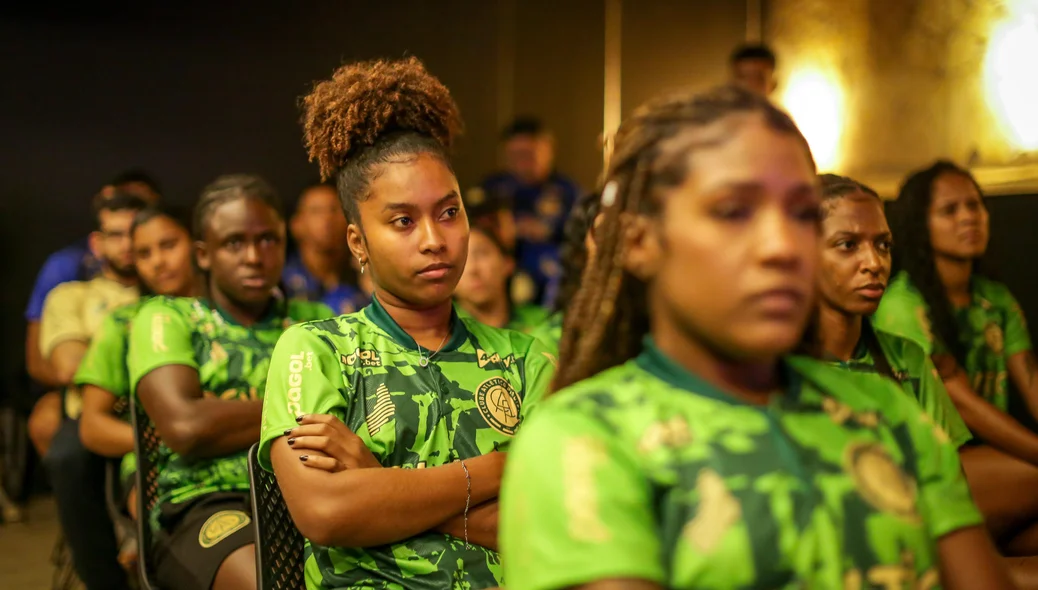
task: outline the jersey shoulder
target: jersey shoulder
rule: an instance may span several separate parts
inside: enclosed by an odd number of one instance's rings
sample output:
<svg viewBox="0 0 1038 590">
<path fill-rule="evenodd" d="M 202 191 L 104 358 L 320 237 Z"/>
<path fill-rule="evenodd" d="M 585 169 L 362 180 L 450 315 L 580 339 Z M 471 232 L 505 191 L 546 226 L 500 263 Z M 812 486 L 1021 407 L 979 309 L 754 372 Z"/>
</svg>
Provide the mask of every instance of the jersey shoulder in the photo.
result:
<svg viewBox="0 0 1038 590">
<path fill-rule="evenodd" d="M 973 289 L 975 294 L 979 296 L 982 300 L 986 301 L 996 308 L 1008 308 L 1016 306 L 1016 300 L 1009 288 L 1003 283 L 981 276 L 975 276 L 973 279 Z"/>
<path fill-rule="evenodd" d="M 481 351 L 492 354 L 496 354 L 503 358 L 513 354 L 517 359 L 527 356 L 535 345 L 543 346 L 535 337 L 518 331 L 506 328 L 495 328 L 482 323 L 459 310 L 459 317 L 469 334 L 469 339 L 477 349 L 477 353 Z"/>
<path fill-rule="evenodd" d="M 299 300 L 289 300 L 287 307 L 287 311 L 289 319 L 295 322 L 318 320 L 334 317 L 335 313 L 324 303 Z"/>
<path fill-rule="evenodd" d="M 110 320 L 119 324 L 128 324 L 139 312 L 144 303 L 144 300 L 138 300 L 118 307 L 111 311 L 109 315 Z"/>
<path fill-rule="evenodd" d="M 871 411 L 880 413 L 886 417 L 899 421 L 908 415 L 909 403 L 901 388 L 892 380 L 877 373 L 850 371 L 817 359 L 801 356 L 791 356 L 784 360 L 801 382 L 800 395 L 804 397 L 817 396 L 824 402 L 828 397 L 859 411 Z"/>
<path fill-rule="evenodd" d="M 880 327 L 873 326 L 873 330 L 881 348 L 886 354 L 893 367 L 899 370 L 915 373 L 916 364 L 922 363 L 926 356 L 926 352 L 923 346 L 915 340 L 892 332 Z"/>
</svg>

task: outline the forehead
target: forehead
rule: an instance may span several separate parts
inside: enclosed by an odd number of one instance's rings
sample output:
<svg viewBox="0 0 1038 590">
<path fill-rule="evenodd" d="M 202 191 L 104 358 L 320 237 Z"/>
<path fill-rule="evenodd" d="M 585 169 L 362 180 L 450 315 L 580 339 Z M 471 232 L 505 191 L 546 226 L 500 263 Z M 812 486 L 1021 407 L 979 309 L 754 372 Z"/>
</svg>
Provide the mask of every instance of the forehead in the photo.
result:
<svg viewBox="0 0 1038 590">
<path fill-rule="evenodd" d="M 99 217 L 102 228 L 113 227 L 127 227 L 132 224 L 133 219 L 137 212 L 136 210 L 128 209 L 114 211 L 108 210 L 102 210 Z"/>
<path fill-rule="evenodd" d="M 180 225 L 164 215 L 159 215 L 148 220 L 136 226 L 133 235 L 135 241 L 142 240 L 152 236 L 161 235 L 166 235 L 172 233 L 188 233 Z"/>
<path fill-rule="evenodd" d="M 827 214 L 823 222 L 823 230 L 829 234 L 839 232 L 864 233 L 889 233 L 889 228 L 881 201 L 877 198 L 860 193 L 835 198 L 825 203 Z"/>
<path fill-rule="evenodd" d="M 949 201 L 972 197 L 980 197 L 980 194 L 976 187 L 971 180 L 962 174 L 951 172 L 947 172 L 939 175 L 934 181 L 932 191 L 933 203 L 936 204 L 941 201 L 947 202 Z"/>
<path fill-rule="evenodd" d="M 323 186 L 313 187 L 307 190 L 301 195 L 298 208 L 303 209 L 310 207 L 325 207 L 334 205 L 338 205 L 338 195 L 334 188 Z"/>
<path fill-rule="evenodd" d="M 222 236 L 237 233 L 261 233 L 276 228 L 280 225 L 280 220 L 273 208 L 257 199 L 249 198 L 239 198 L 216 205 L 211 213 L 206 229 L 211 235 Z"/>
<path fill-rule="evenodd" d="M 689 177 L 700 190 L 707 191 L 730 185 L 754 185 L 778 192 L 816 186 L 815 172 L 805 145 L 795 134 L 775 130 L 769 127 L 760 113 L 732 115 L 704 128 L 692 130 L 674 139 L 674 147 L 679 150 L 682 144 L 691 148 Z"/>
<path fill-rule="evenodd" d="M 736 70 L 747 71 L 766 71 L 770 72 L 774 69 L 768 60 L 761 58 L 745 58 L 734 62 L 734 67 Z"/>
<path fill-rule="evenodd" d="M 370 196 L 363 204 L 370 206 L 385 203 L 409 203 L 417 205 L 429 200 L 436 201 L 453 192 L 458 192 L 457 180 L 449 168 L 440 158 L 430 154 L 421 154 L 404 160 L 400 160 L 383 165 L 381 172 L 370 185 Z"/>
</svg>

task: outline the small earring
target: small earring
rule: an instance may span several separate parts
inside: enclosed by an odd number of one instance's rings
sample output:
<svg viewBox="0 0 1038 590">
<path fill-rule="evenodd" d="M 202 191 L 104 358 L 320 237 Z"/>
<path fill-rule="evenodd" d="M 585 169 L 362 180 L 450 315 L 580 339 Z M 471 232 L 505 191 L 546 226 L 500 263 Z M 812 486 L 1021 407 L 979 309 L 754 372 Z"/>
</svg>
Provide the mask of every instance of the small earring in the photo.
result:
<svg viewBox="0 0 1038 590">
<path fill-rule="evenodd" d="M 361 262 L 360 270 L 360 274 L 364 275 L 365 263 Z"/>
</svg>

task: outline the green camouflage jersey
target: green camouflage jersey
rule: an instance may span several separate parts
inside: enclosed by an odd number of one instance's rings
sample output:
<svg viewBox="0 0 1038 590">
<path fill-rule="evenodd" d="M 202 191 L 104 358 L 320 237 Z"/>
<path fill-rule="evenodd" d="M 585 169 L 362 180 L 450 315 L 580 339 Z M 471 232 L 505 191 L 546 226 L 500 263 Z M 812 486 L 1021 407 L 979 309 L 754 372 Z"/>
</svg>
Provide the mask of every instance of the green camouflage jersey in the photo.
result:
<svg viewBox="0 0 1038 590">
<path fill-rule="evenodd" d="M 1005 285 L 976 275 L 972 280 L 972 301 L 969 306 L 955 310 L 961 344 L 966 352 L 964 367 L 974 391 L 1004 412 L 1008 409 L 1008 383 L 1007 362 L 1010 356 L 1032 349 L 1025 320 L 1019 305 Z M 875 325 L 884 330 L 920 342 L 929 354 L 939 354 L 947 351 L 947 347 L 936 339 L 932 333 L 928 307 L 921 294 L 912 284 L 907 274 L 903 272 L 898 274 L 890 284 L 874 317 Z"/>
<path fill-rule="evenodd" d="M 930 416 L 934 422 L 946 432 L 954 445 L 958 448 L 973 437 L 951 400 L 930 357 L 919 344 L 911 340 L 874 328 L 873 332 L 893 373 L 893 378 L 901 385 L 902 389 L 916 400 Z M 879 370 L 863 337 L 859 343 L 851 359 L 847 361 L 832 360 L 831 364 L 856 372 L 878 374 Z"/>
<path fill-rule="evenodd" d="M 550 312 L 539 306 L 527 304 L 513 306 L 510 319 L 505 328 L 529 334 L 547 321 Z"/>
<path fill-rule="evenodd" d="M 441 349 L 424 367 L 422 361 L 430 353 L 417 351 L 414 340 L 398 326 L 376 299 L 371 305 L 356 313 L 293 327 L 278 342 L 267 383 L 259 461 L 269 470 L 271 443 L 296 424 L 297 415 L 315 413 L 335 415 L 362 439 L 383 466 L 409 468 L 435 467 L 508 448 L 511 439 L 549 385 L 556 359 L 537 340 L 515 331 L 492 328 L 455 312 L 451 336 Z M 307 543 L 306 579 L 309 590 L 354 588 L 407 589 L 470 589 L 496 587 L 502 583 L 500 558 L 495 551 L 466 543 L 450 535 L 430 531 L 397 543 L 367 548 L 326 547 Z"/>
<path fill-rule="evenodd" d="M 646 579 L 669 589 L 929 589 L 939 587 L 936 539 L 959 529 L 982 525 L 982 517 L 973 504 L 955 448 L 930 417 L 889 380 L 845 371 L 812 359 L 792 357 L 785 361 L 788 389 L 765 405 L 750 405 L 716 388 L 663 355 L 650 341 L 640 357 L 561 391 L 544 402 L 511 447 L 501 497 L 500 539 L 509 590 L 559 589 L 610 578 Z"/>
<path fill-rule="evenodd" d="M 138 301 L 117 308 L 107 315 L 102 322 L 80 364 L 74 377 L 74 384 L 78 386 L 92 385 L 110 393 L 117 399 L 114 408 L 115 416 L 129 423 L 129 370 L 127 364 L 128 341 L 132 322 L 144 301 Z M 125 481 L 136 469 L 135 455 L 131 452 L 124 456 L 120 465 L 121 481 Z"/>
<path fill-rule="evenodd" d="M 239 324 L 204 300 L 189 298 L 156 297 L 143 305 L 134 321 L 131 333 L 129 362 L 131 391 L 135 391 L 140 380 L 151 371 L 167 365 L 184 365 L 197 370 L 203 395 L 226 400 L 253 400 L 262 398 L 272 351 L 279 337 L 287 327 L 295 323 L 333 315 L 328 307 L 320 303 L 278 300 L 272 312 L 262 320 L 248 327 Z M 152 516 L 153 527 L 157 526 L 157 514 L 163 503 L 180 503 L 205 494 L 223 491 L 249 491 L 246 450 L 222 457 L 201 459 L 183 458 L 162 444 L 156 466 L 159 470 L 157 503 Z"/>
<path fill-rule="evenodd" d="M 528 333 L 537 338 L 551 350 L 557 354 L 561 340 L 563 324 L 563 313 L 560 311 L 555 311 L 542 323 Z"/>
</svg>

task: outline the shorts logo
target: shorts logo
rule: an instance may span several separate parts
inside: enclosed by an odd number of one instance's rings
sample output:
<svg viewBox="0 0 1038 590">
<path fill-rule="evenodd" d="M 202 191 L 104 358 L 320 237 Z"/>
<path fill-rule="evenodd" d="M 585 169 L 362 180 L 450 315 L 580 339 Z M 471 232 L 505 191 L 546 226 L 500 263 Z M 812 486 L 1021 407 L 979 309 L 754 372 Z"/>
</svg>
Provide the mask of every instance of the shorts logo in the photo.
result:
<svg viewBox="0 0 1038 590">
<path fill-rule="evenodd" d="M 352 366 L 359 364 L 360 367 L 382 367 L 382 360 L 378 352 L 370 350 L 363 350 L 359 349 L 350 355 L 341 355 L 340 359 L 344 364 Z"/>
<path fill-rule="evenodd" d="M 212 547 L 249 524 L 251 520 L 247 513 L 237 510 L 224 510 L 214 514 L 207 519 L 200 529 L 198 541 L 200 546 L 207 549 Z"/>
<path fill-rule="evenodd" d="M 500 377 L 494 377 L 485 381 L 478 387 L 476 395 L 477 406 L 484 420 L 495 430 L 507 436 L 514 436 L 519 422 L 519 412 L 521 405 L 521 400 L 512 387 L 506 380 Z"/>
<path fill-rule="evenodd" d="M 882 446 L 876 443 L 867 442 L 851 444 L 845 452 L 844 465 L 855 484 L 859 493 L 870 505 L 879 510 L 913 522 L 919 519 L 916 508 L 917 496 L 916 482 L 897 465 Z"/>
<path fill-rule="evenodd" d="M 510 354 L 506 357 L 502 359 L 498 353 L 489 353 L 481 349 L 476 349 L 477 361 L 478 368 L 484 368 L 489 365 L 494 364 L 502 366 L 505 369 L 509 369 L 511 365 L 515 362 L 515 358 L 513 354 Z"/>
</svg>

